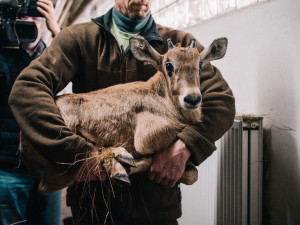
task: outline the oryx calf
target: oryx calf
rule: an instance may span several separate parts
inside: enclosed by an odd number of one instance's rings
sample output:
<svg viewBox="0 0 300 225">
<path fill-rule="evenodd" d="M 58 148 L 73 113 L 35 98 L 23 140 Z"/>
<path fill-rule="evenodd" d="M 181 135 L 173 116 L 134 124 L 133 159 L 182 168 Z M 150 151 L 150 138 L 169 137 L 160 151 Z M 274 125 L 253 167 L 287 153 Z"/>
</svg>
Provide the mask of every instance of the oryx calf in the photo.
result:
<svg viewBox="0 0 300 225">
<path fill-rule="evenodd" d="M 169 147 L 176 139 L 179 132 L 186 126 L 201 121 L 201 105 L 202 97 L 200 91 L 200 75 L 201 66 L 209 61 L 223 58 L 227 48 L 227 38 L 221 38 L 214 41 L 210 46 L 200 53 L 196 48 L 194 39 L 190 47 L 176 47 L 169 41 L 169 51 L 162 56 L 141 37 L 130 38 L 131 51 L 137 59 L 149 62 L 158 70 L 156 74 L 146 82 L 135 82 L 117 85 L 88 93 L 64 95 L 57 99 L 56 103 L 68 128 L 91 141 L 101 148 L 103 152 L 110 151 L 101 159 L 111 178 L 130 182 L 124 166 L 130 166 L 129 174 L 141 171 L 145 171 L 150 168 L 152 160 L 150 156 Z M 72 177 L 67 177 L 63 175 L 58 176 L 54 171 L 48 172 L 46 168 L 46 177 L 43 178 L 39 188 L 41 193 L 47 193 L 64 187 L 73 182 Z M 37 155 L 37 151 L 31 147 L 25 137 L 22 153 L 25 160 L 35 161 L 47 165 L 47 161 L 39 155 L 38 160 L 31 157 Z M 184 172 L 180 182 L 191 184 L 197 180 L 197 169 Z"/>
</svg>

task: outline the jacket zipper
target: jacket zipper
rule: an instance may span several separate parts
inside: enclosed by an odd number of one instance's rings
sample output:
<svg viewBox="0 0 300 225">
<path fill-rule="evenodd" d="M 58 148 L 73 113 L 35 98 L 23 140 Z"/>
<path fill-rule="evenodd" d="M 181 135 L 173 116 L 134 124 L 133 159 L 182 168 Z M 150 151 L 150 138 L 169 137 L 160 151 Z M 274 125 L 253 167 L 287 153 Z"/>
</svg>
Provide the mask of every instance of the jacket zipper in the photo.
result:
<svg viewBox="0 0 300 225">
<path fill-rule="evenodd" d="M 127 55 L 129 55 L 125 53 L 123 46 L 119 46 L 119 45 L 117 42 L 117 44 L 119 47 L 121 52 L 121 64 L 122 64 L 121 68 L 122 66 L 121 70 L 122 68 L 121 75 L 121 80 L 120 78 L 121 83 L 126 83 L 127 81 L 127 73 L 126 69 L 127 59 Z"/>
<path fill-rule="evenodd" d="M 124 79 L 124 83 L 127 83 L 128 82 L 127 75 L 127 70 L 126 65 L 127 67 L 128 52 L 123 54 L 123 59 L 122 57 L 124 68 L 123 66 L 123 71 L 122 71 Z"/>
<path fill-rule="evenodd" d="M 120 56 L 120 65 L 121 63 L 120 67 L 121 71 L 120 79 L 120 83 L 126 83 L 127 81 L 127 73 L 126 69 L 127 59 L 128 53 L 124 53 L 123 45 L 121 48 L 119 45 L 116 39 L 112 33 L 103 26 L 99 24 L 98 25 L 100 26 L 107 32 L 112 36 L 118 47 L 120 54 L 121 58 Z"/>
</svg>

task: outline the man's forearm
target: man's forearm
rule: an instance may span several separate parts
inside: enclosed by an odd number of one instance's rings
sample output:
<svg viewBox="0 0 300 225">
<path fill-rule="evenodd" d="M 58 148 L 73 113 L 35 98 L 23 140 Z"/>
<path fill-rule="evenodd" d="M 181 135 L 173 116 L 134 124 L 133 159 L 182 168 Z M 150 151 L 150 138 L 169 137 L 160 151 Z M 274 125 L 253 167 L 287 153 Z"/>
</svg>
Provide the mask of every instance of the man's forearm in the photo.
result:
<svg viewBox="0 0 300 225">
<path fill-rule="evenodd" d="M 80 52 L 76 40 L 66 28 L 57 37 L 38 59 L 32 62 L 19 76 L 14 85 L 9 98 L 9 104 L 20 127 L 32 143 L 46 159 L 53 163 L 74 163 L 75 160 L 83 157 L 86 152 L 92 150 L 92 145 L 87 143 L 85 139 L 75 134 L 67 128 L 57 106 L 55 105 L 54 97 L 72 78 L 76 74 Z M 64 169 L 70 165 L 58 164 Z"/>
</svg>

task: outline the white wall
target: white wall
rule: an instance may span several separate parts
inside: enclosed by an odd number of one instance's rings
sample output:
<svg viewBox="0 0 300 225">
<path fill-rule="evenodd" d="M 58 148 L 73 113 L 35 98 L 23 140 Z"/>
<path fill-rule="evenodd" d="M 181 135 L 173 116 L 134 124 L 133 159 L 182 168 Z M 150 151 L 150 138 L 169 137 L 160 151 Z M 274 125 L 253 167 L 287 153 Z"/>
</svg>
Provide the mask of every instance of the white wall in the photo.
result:
<svg viewBox="0 0 300 225">
<path fill-rule="evenodd" d="M 224 16 L 201 23 L 185 30 L 194 34 L 199 41 L 207 46 L 215 38 L 224 36 L 228 38 L 229 42 L 228 50 L 225 58 L 213 64 L 219 68 L 233 90 L 236 100 L 237 113 L 267 114 L 273 121 L 272 132 L 272 148 L 270 154 L 270 172 L 265 195 L 271 225 L 292 225 L 300 224 L 300 120 L 300 4 L 300 0 L 271 0 L 229 14 Z"/>
</svg>

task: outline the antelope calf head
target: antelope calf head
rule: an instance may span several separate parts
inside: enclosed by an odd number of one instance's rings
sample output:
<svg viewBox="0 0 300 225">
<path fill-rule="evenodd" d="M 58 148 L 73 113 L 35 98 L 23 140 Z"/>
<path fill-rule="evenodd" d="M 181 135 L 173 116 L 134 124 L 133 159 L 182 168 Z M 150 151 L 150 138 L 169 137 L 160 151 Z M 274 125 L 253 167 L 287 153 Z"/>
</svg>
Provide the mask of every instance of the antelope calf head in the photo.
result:
<svg viewBox="0 0 300 225">
<path fill-rule="evenodd" d="M 148 61 L 159 71 L 163 73 L 168 85 L 168 90 L 173 101 L 176 107 L 179 107 L 180 111 L 185 115 L 192 113 L 197 113 L 201 112 L 200 108 L 202 100 L 202 96 L 200 90 L 200 72 L 202 65 L 211 61 L 219 59 L 225 55 L 227 47 L 227 38 L 220 38 L 213 41 L 213 43 L 200 53 L 196 47 L 195 39 L 193 39 L 191 45 L 188 47 L 175 47 L 169 38 L 168 41 L 168 51 L 163 55 L 160 54 L 153 48 L 149 44 L 143 37 L 138 36 L 130 39 L 131 51 L 136 58 L 142 61 Z"/>
</svg>

